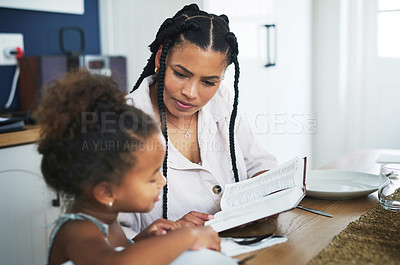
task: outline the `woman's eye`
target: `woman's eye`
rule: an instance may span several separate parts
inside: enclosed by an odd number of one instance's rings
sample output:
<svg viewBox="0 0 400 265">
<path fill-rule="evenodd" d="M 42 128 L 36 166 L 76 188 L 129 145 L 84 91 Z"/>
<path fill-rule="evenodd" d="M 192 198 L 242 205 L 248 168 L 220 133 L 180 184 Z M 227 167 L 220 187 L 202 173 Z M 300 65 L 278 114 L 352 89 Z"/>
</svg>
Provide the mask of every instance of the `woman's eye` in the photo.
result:
<svg viewBox="0 0 400 265">
<path fill-rule="evenodd" d="M 179 72 L 175 71 L 173 71 L 175 75 L 181 78 L 185 78 L 186 76 L 183 74 Z"/>
<path fill-rule="evenodd" d="M 216 85 L 215 82 L 207 81 L 203 81 L 204 84 L 208 86 L 215 86 Z"/>
<path fill-rule="evenodd" d="M 156 181 L 156 179 L 151 179 L 150 181 L 151 183 L 155 183 Z"/>
</svg>

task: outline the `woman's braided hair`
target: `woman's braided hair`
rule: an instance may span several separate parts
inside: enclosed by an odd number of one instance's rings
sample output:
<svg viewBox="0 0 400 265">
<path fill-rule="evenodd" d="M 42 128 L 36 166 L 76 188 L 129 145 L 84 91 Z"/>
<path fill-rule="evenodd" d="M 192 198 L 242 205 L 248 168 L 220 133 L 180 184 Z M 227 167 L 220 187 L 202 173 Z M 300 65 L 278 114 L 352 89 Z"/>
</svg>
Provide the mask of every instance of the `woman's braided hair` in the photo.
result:
<svg viewBox="0 0 400 265">
<path fill-rule="evenodd" d="M 164 93 L 164 82 L 166 63 L 166 58 L 169 50 L 178 45 L 185 43 L 189 43 L 197 45 L 201 49 L 206 50 L 210 49 L 215 52 L 220 52 L 226 55 L 226 62 L 228 67 L 233 62 L 235 67 L 234 86 L 235 92 L 233 106 L 229 126 L 229 131 L 230 153 L 234 178 L 237 183 L 239 178 L 236 161 L 234 138 L 234 132 L 235 120 L 237 115 L 238 97 L 239 68 L 238 57 L 238 45 L 236 37 L 229 29 L 229 21 L 226 15 L 217 16 L 200 10 L 196 4 L 192 4 L 186 6 L 181 10 L 176 13 L 174 17 L 166 19 L 160 27 L 157 33 L 156 38 L 149 46 L 152 53 L 139 78 L 133 88 L 131 92 L 135 91 L 140 85 L 145 77 L 153 75 L 155 71 L 155 60 L 158 49 L 162 44 L 162 50 L 160 60 L 160 67 L 157 78 L 158 84 L 158 106 L 160 115 L 161 129 L 167 143 L 168 142 L 166 115 L 163 99 Z M 167 200 L 168 186 L 165 184 L 163 196 L 163 218 L 167 219 Z M 168 149 L 167 151 L 163 166 L 163 174 L 167 178 L 167 167 Z"/>
</svg>

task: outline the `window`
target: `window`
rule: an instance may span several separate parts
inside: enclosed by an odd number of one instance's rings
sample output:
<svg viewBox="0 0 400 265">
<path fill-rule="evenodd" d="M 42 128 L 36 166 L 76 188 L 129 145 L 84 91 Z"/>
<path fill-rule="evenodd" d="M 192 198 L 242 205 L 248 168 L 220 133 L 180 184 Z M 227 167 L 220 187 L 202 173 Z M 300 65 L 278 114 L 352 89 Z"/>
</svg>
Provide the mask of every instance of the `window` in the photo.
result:
<svg viewBox="0 0 400 265">
<path fill-rule="evenodd" d="M 383 57 L 400 58 L 400 1 L 396 0 L 379 0 L 378 3 L 377 17 L 378 21 L 377 34 L 377 38 L 378 56 Z"/>
</svg>

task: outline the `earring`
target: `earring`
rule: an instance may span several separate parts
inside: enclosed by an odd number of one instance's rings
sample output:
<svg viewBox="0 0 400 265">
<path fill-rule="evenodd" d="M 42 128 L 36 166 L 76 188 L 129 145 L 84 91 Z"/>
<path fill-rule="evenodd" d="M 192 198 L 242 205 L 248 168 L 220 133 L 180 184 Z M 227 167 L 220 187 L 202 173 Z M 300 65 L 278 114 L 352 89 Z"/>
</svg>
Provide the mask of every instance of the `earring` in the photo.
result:
<svg viewBox="0 0 400 265">
<path fill-rule="evenodd" d="M 108 204 L 108 205 L 110 209 L 113 205 L 113 202 L 111 200 Z"/>
<path fill-rule="evenodd" d="M 158 68 L 156 66 L 154 71 L 155 71 L 156 74 L 158 72 Z"/>
</svg>

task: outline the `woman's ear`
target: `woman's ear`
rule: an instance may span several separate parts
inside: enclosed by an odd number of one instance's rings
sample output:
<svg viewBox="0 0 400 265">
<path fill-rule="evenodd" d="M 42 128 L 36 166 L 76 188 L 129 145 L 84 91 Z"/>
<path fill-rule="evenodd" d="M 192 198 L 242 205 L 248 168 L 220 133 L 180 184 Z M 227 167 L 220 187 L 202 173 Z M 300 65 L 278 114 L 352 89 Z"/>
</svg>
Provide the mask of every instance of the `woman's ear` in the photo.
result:
<svg viewBox="0 0 400 265">
<path fill-rule="evenodd" d="M 113 186 L 110 182 L 104 181 L 95 185 L 93 189 L 93 196 L 97 201 L 105 206 L 110 208 L 113 205 L 115 198 L 113 191 Z"/>
<path fill-rule="evenodd" d="M 160 68 L 160 59 L 162 51 L 162 47 L 163 47 L 161 44 L 156 54 L 155 59 L 155 68 L 158 69 Z"/>
</svg>

